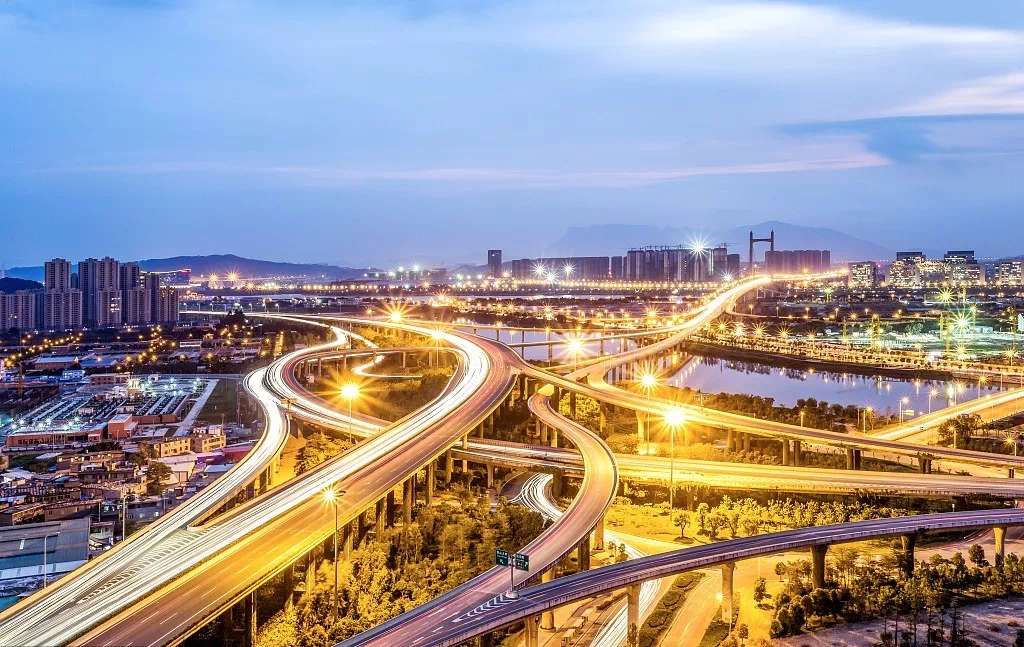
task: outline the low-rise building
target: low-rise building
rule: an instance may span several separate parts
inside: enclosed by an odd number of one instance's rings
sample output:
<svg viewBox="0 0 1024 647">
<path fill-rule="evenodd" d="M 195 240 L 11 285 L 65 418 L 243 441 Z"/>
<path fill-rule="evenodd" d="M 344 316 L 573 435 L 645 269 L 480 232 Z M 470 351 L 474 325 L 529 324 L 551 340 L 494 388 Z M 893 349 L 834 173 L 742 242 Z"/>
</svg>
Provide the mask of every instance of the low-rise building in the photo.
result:
<svg viewBox="0 0 1024 647">
<path fill-rule="evenodd" d="M 191 445 L 188 437 L 173 437 L 156 438 L 141 440 L 138 443 L 140 450 L 144 449 L 147 454 L 154 458 L 161 458 L 175 456 L 191 451 Z"/>
<path fill-rule="evenodd" d="M 190 436 L 191 451 L 198 454 L 210 452 L 220 449 L 226 446 L 226 437 L 222 434 L 211 434 L 203 433 L 201 434 L 194 434 Z"/>
</svg>

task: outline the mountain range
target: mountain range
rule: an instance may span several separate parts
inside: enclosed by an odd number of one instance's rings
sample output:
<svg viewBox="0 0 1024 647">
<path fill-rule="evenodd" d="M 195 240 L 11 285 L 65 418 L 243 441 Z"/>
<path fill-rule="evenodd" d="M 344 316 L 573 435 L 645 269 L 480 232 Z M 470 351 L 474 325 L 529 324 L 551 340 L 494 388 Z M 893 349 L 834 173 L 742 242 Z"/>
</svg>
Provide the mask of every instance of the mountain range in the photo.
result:
<svg viewBox="0 0 1024 647">
<path fill-rule="evenodd" d="M 276 276 L 297 276 L 316 277 L 328 279 L 349 278 L 361 276 L 366 270 L 358 268 L 351 268 L 319 263 L 298 263 L 271 261 L 247 258 L 231 254 L 215 255 L 176 256 L 168 258 L 137 260 L 143 271 L 163 272 L 189 268 L 194 276 L 205 276 L 211 274 L 225 275 L 230 272 L 236 273 L 242 278 Z M 43 266 L 29 266 L 11 268 L 6 271 L 7 276 L 39 281 L 43 280 Z"/>
<path fill-rule="evenodd" d="M 857 238 L 833 229 L 801 226 L 777 221 L 768 221 L 754 225 L 723 229 L 623 224 L 607 224 L 568 228 L 562 237 L 548 246 L 547 255 L 558 257 L 565 256 L 621 255 L 629 248 L 653 245 L 690 245 L 698 241 L 709 247 L 727 243 L 732 253 L 739 253 L 744 263 L 748 254 L 749 234 L 752 230 L 756 237 L 768 237 L 771 231 L 775 232 L 775 250 L 814 249 L 829 249 L 833 262 L 892 259 L 893 251 L 870 241 Z M 765 242 L 755 245 L 755 259 L 763 259 L 763 251 L 769 247 Z"/>
</svg>

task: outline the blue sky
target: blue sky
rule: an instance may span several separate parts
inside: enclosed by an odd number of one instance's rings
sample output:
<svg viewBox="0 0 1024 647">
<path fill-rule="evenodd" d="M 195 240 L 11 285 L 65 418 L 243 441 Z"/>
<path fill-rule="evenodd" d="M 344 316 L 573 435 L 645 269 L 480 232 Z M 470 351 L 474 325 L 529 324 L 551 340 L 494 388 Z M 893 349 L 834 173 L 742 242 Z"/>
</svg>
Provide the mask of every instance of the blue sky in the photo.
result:
<svg viewBox="0 0 1024 647">
<path fill-rule="evenodd" d="M 509 256 L 540 253 L 570 225 L 636 223 L 722 228 L 772 220 L 836 228 L 892 247 L 974 247 L 986 254 L 1024 253 L 1020 238 L 1024 208 L 1024 2 L 885 1 L 776 3 L 639 0 L 328 2 L 5 0 L 0 12 L 0 263 L 37 264 L 47 257 L 112 254 L 126 259 L 224 251 L 271 259 L 352 263 L 482 259 L 485 247 L 503 247 Z"/>
</svg>

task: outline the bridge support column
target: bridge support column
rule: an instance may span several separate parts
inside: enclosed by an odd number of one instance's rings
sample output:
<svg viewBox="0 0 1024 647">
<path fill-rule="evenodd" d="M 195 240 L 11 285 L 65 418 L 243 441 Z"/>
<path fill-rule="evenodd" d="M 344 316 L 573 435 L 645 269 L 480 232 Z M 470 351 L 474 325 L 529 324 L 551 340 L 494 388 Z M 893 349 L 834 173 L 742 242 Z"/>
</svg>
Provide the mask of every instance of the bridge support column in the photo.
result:
<svg viewBox="0 0 1024 647">
<path fill-rule="evenodd" d="M 750 452 L 750 434 L 744 431 L 743 436 L 743 442 L 742 444 L 744 452 Z"/>
<path fill-rule="evenodd" d="M 931 460 L 927 458 L 922 457 L 918 457 L 919 465 L 919 470 L 921 474 L 927 474 L 931 473 Z"/>
<path fill-rule="evenodd" d="M 549 434 L 550 446 L 554 448 L 558 448 L 558 437 L 559 439 L 558 429 L 555 427 L 549 427 Z"/>
<path fill-rule="evenodd" d="M 638 632 L 640 627 L 639 620 L 639 609 L 640 583 L 631 585 L 627 589 L 627 634 L 634 626 Z"/>
<path fill-rule="evenodd" d="M 252 591 L 246 598 L 244 602 L 244 607 L 245 619 L 244 626 L 245 632 L 243 640 L 244 647 L 252 647 L 256 642 L 256 638 L 258 626 L 257 621 L 257 603 L 256 592 Z"/>
<path fill-rule="evenodd" d="M 801 466 L 802 462 L 802 452 L 801 441 L 797 440 L 793 440 L 793 462 L 794 466 Z"/>
<path fill-rule="evenodd" d="M 1008 478 L 1010 479 L 1014 479 L 1015 477 L 1015 469 L 1013 468 L 1008 468 Z"/>
<path fill-rule="evenodd" d="M 594 539 L 593 544 L 595 550 L 602 551 L 605 547 L 605 516 L 602 515 L 595 528 L 593 535 Z"/>
<path fill-rule="evenodd" d="M 1006 527 L 999 526 L 993 528 L 994 536 L 994 565 L 1000 568 L 1003 564 L 1005 556 L 1005 541 Z"/>
<path fill-rule="evenodd" d="M 540 619 L 540 628 L 550 631 L 555 629 L 553 610 L 548 610 L 543 612 L 542 613 Z M 542 573 L 541 580 L 543 584 L 551 581 L 554 579 L 555 567 L 553 566 Z"/>
<path fill-rule="evenodd" d="M 413 497 L 412 478 L 403 481 L 403 503 L 402 507 L 403 517 L 403 521 L 406 526 L 411 525 L 412 517 Z"/>
<path fill-rule="evenodd" d="M 445 455 L 445 482 L 446 486 L 450 484 L 452 476 L 454 469 L 454 461 L 452 451 L 448 450 Z"/>
<path fill-rule="evenodd" d="M 385 514 L 385 499 L 379 499 L 375 505 L 375 518 L 374 522 L 376 535 L 379 537 L 383 532 L 385 528 L 385 523 L 386 519 Z"/>
<path fill-rule="evenodd" d="M 494 487 L 494 465 L 489 462 L 486 466 L 487 487 L 490 489 Z"/>
<path fill-rule="evenodd" d="M 342 558 L 345 562 L 350 560 L 353 547 L 354 536 L 355 530 L 353 526 L 355 522 L 350 522 L 343 525 L 340 531 L 342 535 Z"/>
<path fill-rule="evenodd" d="M 425 489 L 425 505 L 430 506 L 433 500 L 435 485 L 435 469 L 436 467 L 435 460 L 431 460 L 426 466 Z"/>
<path fill-rule="evenodd" d="M 727 562 L 720 566 L 721 572 L 722 598 L 721 619 L 731 627 L 733 620 L 733 596 L 734 592 L 733 579 L 735 567 L 735 563 L 731 562 Z"/>
<path fill-rule="evenodd" d="M 828 548 L 828 544 L 811 545 L 811 564 L 812 568 L 811 572 L 812 588 L 820 588 L 824 587 L 825 579 L 825 558 Z"/>
<path fill-rule="evenodd" d="M 846 448 L 846 470 L 852 470 L 856 469 L 855 454 L 856 449 L 850 448 Z"/>
<path fill-rule="evenodd" d="M 635 412 L 637 420 L 637 439 L 638 447 L 642 446 L 645 441 L 645 414 L 638 410 Z"/>
<path fill-rule="evenodd" d="M 531 616 L 525 619 L 525 627 L 526 647 L 539 647 L 539 621 L 538 616 Z"/>
<path fill-rule="evenodd" d="M 726 441 L 727 451 L 731 452 L 735 451 L 735 435 L 734 430 L 730 428 L 727 430 L 726 437 Z"/>
<path fill-rule="evenodd" d="M 563 474 L 559 470 L 553 474 L 552 484 L 551 482 L 552 491 L 552 495 L 556 498 L 560 497 L 562 489 Z"/>
<path fill-rule="evenodd" d="M 791 466 L 790 443 L 788 439 L 782 439 L 782 464 L 785 466 Z"/>
<path fill-rule="evenodd" d="M 577 553 L 579 569 L 581 571 L 590 570 L 590 535 L 588 534 L 580 543 L 577 548 Z"/>
<path fill-rule="evenodd" d="M 547 425 L 539 423 L 539 433 L 542 445 L 548 445 L 549 441 L 549 433 Z"/>
<path fill-rule="evenodd" d="M 862 469 L 862 452 L 860 449 L 856 449 L 854 454 L 855 462 L 855 469 L 859 470 Z"/>
<path fill-rule="evenodd" d="M 396 518 L 396 501 L 395 492 L 393 489 L 387 493 L 386 500 L 386 519 L 385 523 L 387 527 L 391 528 L 395 526 Z"/>
<path fill-rule="evenodd" d="M 900 556 L 900 568 L 905 577 L 911 577 L 913 574 L 915 559 L 916 534 L 908 534 L 901 537 L 902 550 Z"/>
<path fill-rule="evenodd" d="M 570 418 L 575 419 L 577 409 L 576 405 L 577 399 L 576 393 L 573 391 L 569 393 L 569 398 Z"/>
</svg>

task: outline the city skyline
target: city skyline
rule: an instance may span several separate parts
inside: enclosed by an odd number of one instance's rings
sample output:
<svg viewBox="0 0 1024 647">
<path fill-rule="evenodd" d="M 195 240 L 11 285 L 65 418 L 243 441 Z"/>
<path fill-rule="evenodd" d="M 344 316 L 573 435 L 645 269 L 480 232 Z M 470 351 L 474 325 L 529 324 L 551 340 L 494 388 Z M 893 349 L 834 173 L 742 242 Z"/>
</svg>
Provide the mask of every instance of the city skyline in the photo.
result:
<svg viewBox="0 0 1024 647">
<path fill-rule="evenodd" d="M 879 2 L 564 4 L 553 10 L 538 4 L 469 6 L 456 3 L 288 7 L 269 5 L 104 2 L 75 5 L 14 2 L 0 8 L 0 34 L 5 45 L 0 96 L 6 108 L 0 192 L 10 246 L 2 260 L 7 266 L 32 265 L 55 255 L 81 259 L 96 250 L 123 259 L 234 251 L 248 257 L 293 261 L 315 259 L 360 266 L 410 257 L 423 248 L 487 249 L 500 229 L 502 247 L 536 257 L 568 227 L 599 223 L 734 227 L 770 220 L 834 228 L 894 249 L 956 247 L 959 238 L 991 256 L 1014 255 L 1021 202 L 1014 183 L 1020 169 L 1024 12 L 1011 2 L 969 6 Z M 46 238 L 31 235 L 40 224 L 48 229 Z"/>
</svg>

